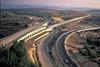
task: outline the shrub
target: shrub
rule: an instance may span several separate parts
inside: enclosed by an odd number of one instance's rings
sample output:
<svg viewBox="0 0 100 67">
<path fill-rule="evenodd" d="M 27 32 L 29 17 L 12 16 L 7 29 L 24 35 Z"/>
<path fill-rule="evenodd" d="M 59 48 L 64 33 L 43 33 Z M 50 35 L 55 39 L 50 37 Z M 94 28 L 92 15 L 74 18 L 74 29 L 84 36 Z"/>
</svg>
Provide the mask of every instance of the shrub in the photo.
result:
<svg viewBox="0 0 100 67">
<path fill-rule="evenodd" d="M 20 41 L 20 42 L 15 41 L 11 47 L 2 51 L 1 53 L 0 51 L 0 66 L 9 67 L 34 67 L 34 63 L 33 65 L 29 60 L 27 56 L 26 48 L 24 46 L 24 41 Z"/>
</svg>

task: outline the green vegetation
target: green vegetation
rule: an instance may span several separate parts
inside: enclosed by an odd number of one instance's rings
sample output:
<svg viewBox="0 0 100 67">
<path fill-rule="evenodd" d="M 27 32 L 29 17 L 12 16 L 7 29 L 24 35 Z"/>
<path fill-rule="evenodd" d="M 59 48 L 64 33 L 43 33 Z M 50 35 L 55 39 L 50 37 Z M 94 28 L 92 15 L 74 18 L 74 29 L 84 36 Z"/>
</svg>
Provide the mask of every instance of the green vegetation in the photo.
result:
<svg viewBox="0 0 100 67">
<path fill-rule="evenodd" d="M 5 67 L 36 67 L 34 63 L 33 65 L 29 60 L 27 56 L 27 51 L 25 47 L 24 46 L 24 41 L 17 42 L 15 41 L 11 47 L 7 49 L 3 50 L 3 48 L 0 52 L 0 67 L 2 66 Z"/>
<path fill-rule="evenodd" d="M 80 53 L 84 56 L 97 63 L 100 64 L 99 60 L 95 59 L 98 58 L 100 57 L 100 45 L 97 44 L 100 44 L 100 41 L 92 38 L 93 37 L 89 37 L 89 39 L 87 36 L 86 43 L 83 49 L 79 49 Z"/>
<path fill-rule="evenodd" d="M 28 27 L 27 25 L 32 22 L 31 21 L 31 20 L 25 16 L 17 14 L 16 14 L 9 12 L 1 12 L 0 15 L 0 38 L 2 38 L 17 32 L 18 31 L 24 29 Z"/>
</svg>

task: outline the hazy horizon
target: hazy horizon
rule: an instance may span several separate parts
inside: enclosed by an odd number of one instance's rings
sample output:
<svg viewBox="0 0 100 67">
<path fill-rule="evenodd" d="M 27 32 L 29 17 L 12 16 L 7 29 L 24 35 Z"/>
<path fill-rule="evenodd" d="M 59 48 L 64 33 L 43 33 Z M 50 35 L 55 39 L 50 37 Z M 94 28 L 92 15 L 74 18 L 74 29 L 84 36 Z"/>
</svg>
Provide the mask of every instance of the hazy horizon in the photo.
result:
<svg viewBox="0 0 100 67">
<path fill-rule="evenodd" d="M 40 7 L 41 8 L 45 7 L 43 8 L 47 7 L 45 8 L 51 7 L 64 8 L 71 8 L 75 7 L 84 8 L 91 8 L 100 9 L 100 0 L 85 0 L 87 1 L 83 0 L 53 0 L 55 1 L 51 0 L 1 0 L 1 8 L 36 8 L 34 7 L 39 8 Z"/>
</svg>

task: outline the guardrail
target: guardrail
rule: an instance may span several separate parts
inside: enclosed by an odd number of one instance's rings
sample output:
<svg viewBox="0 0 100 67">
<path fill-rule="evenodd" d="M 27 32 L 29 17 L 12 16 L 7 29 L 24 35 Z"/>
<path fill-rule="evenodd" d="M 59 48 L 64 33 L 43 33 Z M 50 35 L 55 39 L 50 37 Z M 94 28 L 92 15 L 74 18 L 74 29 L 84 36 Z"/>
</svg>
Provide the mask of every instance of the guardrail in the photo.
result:
<svg viewBox="0 0 100 67">
<path fill-rule="evenodd" d="M 33 36 L 39 32 L 43 30 L 48 29 L 49 31 L 56 27 L 60 26 L 67 23 L 78 20 L 88 17 L 89 16 L 82 16 L 84 17 L 80 17 L 69 20 L 62 23 L 59 23 L 48 27 L 48 23 L 45 23 L 40 26 L 42 27 L 34 31 L 32 30 L 28 32 L 27 32 L 19 37 L 15 39 L 8 43 L 7 44 L 6 46 L 5 44 L 6 48 L 8 44 L 12 44 L 14 40 L 15 42 L 17 40 L 18 41 L 28 39 Z"/>
<path fill-rule="evenodd" d="M 11 42 L 5 43 L 5 42 L 2 42 L 2 39 L 0 43 L 1 47 L 3 47 L 5 49 L 9 47 L 13 44 L 14 41 L 19 41 L 29 37 L 32 36 L 33 34 L 35 34 L 41 31 L 41 30 L 43 30 L 43 29 L 47 29 L 47 26 L 45 26 L 47 23 L 45 23 L 41 25 L 39 25 L 39 27 L 37 27 L 37 29 L 35 28 L 32 29 L 31 30 L 16 38 L 16 39 L 12 40 Z M 36 29 L 35 31 L 34 29 Z M 45 25 L 44 24 L 45 24 Z M 23 32 L 23 31 L 22 31 Z"/>
<path fill-rule="evenodd" d="M 95 30 L 100 30 L 100 27 L 96 27 L 98 28 L 92 28 L 86 29 L 75 31 L 68 35 L 66 39 L 67 40 L 70 36 L 75 34 L 75 33 L 88 31 Z"/>
<path fill-rule="evenodd" d="M 68 41 L 68 40 L 70 37 L 71 36 L 77 33 L 89 31 L 94 31 L 92 30 L 96 31 L 94 30 L 100 30 L 100 27 L 96 27 L 98 28 L 92 28 L 86 29 L 75 31 L 69 34 L 66 38 L 66 45 Z M 68 46 L 64 45 L 64 48 L 67 49 L 67 47 Z M 67 54 L 71 57 L 68 51 L 67 50 Z M 74 62 L 75 62 L 73 58 L 71 58 Z"/>
<path fill-rule="evenodd" d="M 36 40 L 40 39 L 42 37 L 41 35 L 44 35 L 41 33 L 44 33 L 45 36 L 47 32 L 52 31 L 52 28 L 42 27 L 38 29 L 29 33 L 28 33 L 24 36 L 17 40 L 19 42 L 21 40 L 25 40 L 25 42 L 32 38 L 33 38 L 40 35 L 41 37 L 37 38 Z"/>
<path fill-rule="evenodd" d="M 47 27 L 43 27 L 41 28 L 36 30 L 28 33 L 22 37 L 17 40 L 19 43 L 20 40 L 24 40 L 27 39 L 32 36 L 35 35 L 41 31 L 45 30 L 46 28 Z"/>
<path fill-rule="evenodd" d="M 86 15 L 86 16 L 79 17 L 72 19 L 65 21 L 64 21 L 61 23 L 60 23 L 50 26 L 49 27 L 53 28 L 58 27 L 67 23 L 68 23 L 79 20 L 90 17 L 90 15 Z"/>
<path fill-rule="evenodd" d="M 51 30 L 53 29 L 49 30 L 48 28 L 43 30 L 42 30 L 37 33 L 32 35 L 25 39 L 25 42 L 32 38 L 36 37 L 38 37 L 34 39 L 36 40 L 40 39 L 42 35 L 44 35 L 50 31 L 53 31 Z"/>
</svg>

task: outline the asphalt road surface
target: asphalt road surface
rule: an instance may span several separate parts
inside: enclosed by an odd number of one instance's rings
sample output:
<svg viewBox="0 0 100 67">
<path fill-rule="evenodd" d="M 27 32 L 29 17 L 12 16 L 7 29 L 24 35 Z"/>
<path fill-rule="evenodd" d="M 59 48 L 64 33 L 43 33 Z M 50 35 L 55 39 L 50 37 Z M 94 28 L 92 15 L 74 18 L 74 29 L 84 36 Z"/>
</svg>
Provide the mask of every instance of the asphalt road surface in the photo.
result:
<svg viewBox="0 0 100 67">
<path fill-rule="evenodd" d="M 55 31 L 51 33 L 48 37 L 44 38 L 40 44 L 37 49 L 38 58 L 41 65 L 41 67 L 78 67 L 69 56 L 66 52 L 65 48 L 64 47 L 64 40 L 65 38 L 68 34 L 61 31 L 55 30 Z"/>
</svg>

